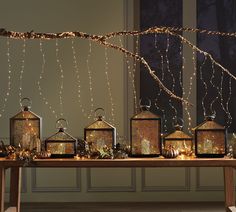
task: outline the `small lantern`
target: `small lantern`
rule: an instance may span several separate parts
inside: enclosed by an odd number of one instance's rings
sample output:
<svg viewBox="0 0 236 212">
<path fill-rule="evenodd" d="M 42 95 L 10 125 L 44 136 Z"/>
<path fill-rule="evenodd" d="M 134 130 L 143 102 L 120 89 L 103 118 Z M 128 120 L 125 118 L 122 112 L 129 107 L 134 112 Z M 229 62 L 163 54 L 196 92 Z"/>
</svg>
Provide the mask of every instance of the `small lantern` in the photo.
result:
<svg viewBox="0 0 236 212">
<path fill-rule="evenodd" d="M 225 127 L 222 126 L 214 121 L 215 116 L 208 116 L 210 117 L 206 117 L 205 121 L 201 124 L 195 128 L 195 153 L 197 157 L 223 157 L 226 153 L 226 131 Z"/>
<path fill-rule="evenodd" d="M 32 102 L 29 98 L 23 98 L 20 102 L 20 103 L 22 110 L 17 114 L 11 118 L 10 119 L 10 144 L 16 146 L 21 146 L 22 148 L 31 150 L 36 148 L 38 152 L 39 151 L 41 150 L 41 143 L 40 141 L 42 132 L 41 128 L 42 124 L 42 118 L 37 115 L 29 110 L 31 106 Z"/>
<path fill-rule="evenodd" d="M 98 117 L 97 120 L 90 125 L 84 129 L 84 138 L 87 142 L 88 144 L 93 146 L 96 150 L 99 150 L 106 146 L 109 148 L 111 148 L 115 147 L 116 143 L 116 128 L 104 120 L 104 116 L 100 115 L 96 115 L 98 111 L 103 111 L 104 113 L 104 109 L 102 108 L 97 108 L 95 111 L 95 116 Z"/>
<path fill-rule="evenodd" d="M 137 114 L 130 119 L 130 127 L 131 133 L 130 131 L 131 141 L 131 156 L 138 157 L 148 157 L 159 156 L 161 153 L 161 117 L 156 115 L 149 111 L 151 106 L 151 101 L 149 105 L 150 106 L 144 105 L 145 106 L 140 105 L 141 111 L 141 112 Z"/>
<path fill-rule="evenodd" d="M 164 148 L 168 148 L 168 146 L 172 146 L 179 151 L 180 154 L 186 155 L 190 156 L 192 154 L 193 144 L 192 142 L 193 138 L 184 132 L 182 130 L 182 126 L 178 125 L 175 126 L 175 131 L 169 134 L 164 137 Z"/>
<path fill-rule="evenodd" d="M 56 127 L 58 130 L 58 132 L 45 140 L 45 150 L 50 152 L 51 153 L 51 157 L 56 158 L 68 158 L 73 157 L 76 155 L 77 143 L 77 139 L 65 132 L 66 128 L 63 124 L 63 122 L 67 124 L 66 125 L 67 127 L 68 123 L 65 119 L 61 118 L 59 119 L 58 119 L 56 123 Z"/>
</svg>

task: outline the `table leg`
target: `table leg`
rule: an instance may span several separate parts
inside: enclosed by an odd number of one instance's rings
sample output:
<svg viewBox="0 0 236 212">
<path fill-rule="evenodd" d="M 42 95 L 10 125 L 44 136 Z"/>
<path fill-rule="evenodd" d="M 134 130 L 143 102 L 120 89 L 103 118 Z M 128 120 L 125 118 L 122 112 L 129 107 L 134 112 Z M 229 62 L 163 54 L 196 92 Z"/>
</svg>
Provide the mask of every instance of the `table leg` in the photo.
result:
<svg viewBox="0 0 236 212">
<path fill-rule="evenodd" d="M 16 208 L 16 212 L 20 212 L 20 204 L 21 186 L 21 167 L 11 167 L 10 185 L 10 207 L 14 207 Z"/>
<path fill-rule="evenodd" d="M 225 203 L 226 211 L 231 212 L 229 211 L 233 211 L 229 208 L 235 208 L 235 192 L 234 175 L 234 168 L 230 167 L 224 167 L 224 181 L 225 199 Z"/>
<path fill-rule="evenodd" d="M 6 168 L 2 167 L 0 169 L 0 190 L 1 188 L 0 195 L 0 212 L 4 212 L 4 202 L 5 186 L 5 169 Z"/>
</svg>

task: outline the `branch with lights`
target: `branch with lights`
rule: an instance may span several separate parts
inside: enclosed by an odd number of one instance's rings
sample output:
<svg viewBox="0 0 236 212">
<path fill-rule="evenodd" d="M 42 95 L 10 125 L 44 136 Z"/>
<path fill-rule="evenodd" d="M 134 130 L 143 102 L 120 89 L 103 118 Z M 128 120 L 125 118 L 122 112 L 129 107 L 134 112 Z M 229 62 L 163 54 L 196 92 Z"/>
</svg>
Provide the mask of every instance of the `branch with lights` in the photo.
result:
<svg viewBox="0 0 236 212">
<path fill-rule="evenodd" d="M 143 31 L 126 31 L 114 32 L 104 35 L 92 35 L 87 33 L 76 31 L 72 32 L 50 33 L 37 33 L 33 31 L 27 32 L 22 32 L 8 31 L 2 28 L 0 30 L 0 36 L 8 37 L 14 39 L 39 39 L 43 40 L 62 39 L 74 38 L 76 37 L 91 40 L 107 47 L 112 48 L 121 52 L 130 57 L 134 58 L 139 61 L 144 65 L 148 72 L 151 76 L 157 83 L 160 88 L 164 91 L 172 98 L 180 101 L 184 104 L 191 105 L 188 100 L 176 95 L 170 90 L 168 89 L 154 72 L 149 65 L 145 59 L 136 53 L 133 53 L 124 48 L 108 42 L 107 40 L 114 37 L 121 36 L 134 36 L 148 34 L 157 34 L 155 33 L 167 34 L 178 37 L 180 39 L 194 50 L 209 57 L 215 65 L 220 67 L 227 74 L 233 79 L 236 80 L 236 78 L 230 71 L 223 67 L 223 66 L 213 59 L 212 55 L 200 49 L 193 44 L 188 40 L 179 34 L 177 33 L 182 31 L 189 32 L 205 33 L 209 35 L 217 35 L 231 37 L 236 37 L 236 33 L 229 33 L 212 31 L 204 30 L 189 28 L 165 27 L 152 27 L 148 29 Z"/>
</svg>

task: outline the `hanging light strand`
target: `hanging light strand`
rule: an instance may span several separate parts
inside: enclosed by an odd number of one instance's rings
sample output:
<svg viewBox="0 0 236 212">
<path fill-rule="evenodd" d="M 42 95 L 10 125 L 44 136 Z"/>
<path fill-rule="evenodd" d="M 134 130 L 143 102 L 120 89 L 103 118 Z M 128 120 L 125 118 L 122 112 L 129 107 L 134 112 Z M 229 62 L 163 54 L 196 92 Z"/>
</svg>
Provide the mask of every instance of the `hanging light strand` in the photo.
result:
<svg viewBox="0 0 236 212">
<path fill-rule="evenodd" d="M 131 71 L 131 64 L 127 54 L 125 54 L 125 60 L 127 65 L 127 69 L 130 81 L 131 81 L 132 89 L 133 98 L 134 104 L 134 110 L 136 114 L 138 111 L 137 95 L 135 83 L 135 76 L 137 64 L 137 60 L 135 59 L 134 58 L 133 67 Z M 137 53 L 139 50 L 139 43 L 138 38 L 136 38 L 135 43 L 136 44 L 135 47 L 135 52 Z M 123 43 L 121 39 L 121 37 L 119 37 L 119 42 L 121 47 L 123 47 Z"/>
<path fill-rule="evenodd" d="M 213 106 L 218 99 L 219 98 L 218 94 L 218 90 L 213 81 L 213 80 L 215 77 L 215 65 L 212 61 L 211 63 L 212 73 L 210 80 L 210 83 L 213 89 L 217 91 L 217 93 L 214 99 L 211 101 L 210 106 L 210 110 L 211 114 L 217 115 L 216 114 L 216 110 L 213 109 Z"/>
<path fill-rule="evenodd" d="M 1 118 L 5 111 L 5 110 L 7 103 L 9 97 L 11 92 L 12 76 L 12 69 L 10 53 L 10 42 L 8 37 L 6 42 L 7 48 L 7 54 L 6 52 L 7 60 L 8 67 L 7 82 L 7 90 L 4 97 L 3 102 L 3 103 L 0 114 L 0 118 Z"/>
<path fill-rule="evenodd" d="M 44 103 L 52 113 L 55 117 L 55 119 L 58 119 L 58 116 L 55 109 L 52 108 L 52 106 L 47 99 L 44 94 L 43 91 L 41 84 L 45 73 L 45 69 L 46 61 L 45 54 L 43 46 L 43 44 L 42 40 L 40 40 L 39 45 L 39 49 L 41 54 L 42 60 L 41 71 L 39 75 L 39 78 L 37 82 L 39 94 L 42 99 Z"/>
<path fill-rule="evenodd" d="M 87 57 L 86 61 L 87 69 L 89 84 L 90 101 L 90 112 L 88 116 L 89 120 L 92 116 L 93 118 L 94 112 L 94 102 L 93 91 L 92 78 L 92 74 L 90 66 L 90 61 L 92 50 L 92 45 L 90 39 L 89 41 L 89 48 Z"/>
<path fill-rule="evenodd" d="M 158 103 L 161 97 L 162 91 L 162 90 L 160 87 L 157 94 L 157 98 L 155 99 L 155 103 L 154 103 L 157 110 L 160 110 L 162 112 L 163 122 L 163 128 L 164 132 L 167 132 L 168 128 L 167 127 L 167 121 L 166 117 L 165 110 L 162 106 L 161 108 Z M 160 60 L 160 65 L 161 77 L 161 81 L 164 81 L 165 74 L 164 69 L 164 57 L 160 50 L 159 48 L 158 50 L 157 34 L 155 34 L 154 41 L 154 46 L 157 51 L 158 56 L 159 54 Z"/>
<path fill-rule="evenodd" d="M 175 89 L 175 78 L 170 68 L 170 63 L 168 57 L 169 50 L 170 44 L 170 39 L 169 34 L 167 34 L 166 39 L 166 46 L 165 53 L 166 65 L 166 69 L 169 74 L 171 77 L 172 81 L 171 92 L 174 93 Z M 169 101 L 169 105 L 173 111 L 174 114 L 172 120 L 172 125 L 174 125 L 174 124 L 177 120 L 177 111 L 172 102 L 172 100 L 170 97 Z"/>
<path fill-rule="evenodd" d="M 77 57 L 78 54 L 75 48 L 74 41 L 74 39 L 71 39 L 71 45 L 73 57 L 74 70 L 77 82 L 77 94 L 79 106 L 81 111 L 84 116 L 88 118 L 88 114 L 85 110 L 83 106 L 81 98 L 82 92 L 81 86 L 80 73 L 79 65 Z"/>
<path fill-rule="evenodd" d="M 23 81 L 23 76 L 25 68 L 25 63 L 26 47 L 26 41 L 24 38 L 22 48 L 22 55 L 21 68 L 20 72 L 19 85 L 19 98 L 21 101 L 22 97 L 22 93 L 23 89 L 22 87 Z"/>
<path fill-rule="evenodd" d="M 207 60 L 207 57 L 204 53 L 203 56 L 204 54 L 204 59 L 202 64 L 200 65 L 199 70 L 200 81 L 202 82 L 204 88 L 204 92 L 205 92 L 201 99 L 201 103 L 203 110 L 203 114 L 205 118 L 206 116 L 206 109 L 204 101 L 205 102 L 206 95 L 207 97 L 208 91 L 207 93 L 208 89 L 207 84 L 204 79 L 202 70 Z"/>
<path fill-rule="evenodd" d="M 105 47 L 105 55 L 104 53 L 105 59 L 105 70 L 106 80 L 108 92 L 109 97 L 110 101 L 111 115 L 111 122 L 114 126 L 115 122 L 115 118 L 114 107 L 115 107 L 112 93 L 111 89 L 111 85 L 109 75 L 109 69 L 108 58 L 107 47 Z"/>
<path fill-rule="evenodd" d="M 182 59 L 182 64 L 181 69 L 179 73 L 179 81 L 180 87 L 182 90 L 182 96 L 186 96 L 186 92 L 184 87 L 183 84 L 183 79 L 182 74 L 185 73 L 185 68 L 186 60 L 183 53 L 183 46 L 184 44 L 183 39 L 180 39 L 180 49 L 179 47 L 180 56 Z M 187 123 L 188 123 L 186 127 L 187 127 L 187 129 L 190 134 L 192 133 L 191 128 L 192 124 L 191 121 L 191 119 L 192 121 L 190 112 L 189 107 L 190 106 L 186 104 L 182 104 L 185 114 L 186 112 L 187 118 Z"/>
<path fill-rule="evenodd" d="M 232 118 L 231 114 L 229 110 L 229 103 L 231 99 L 232 93 L 232 78 L 229 78 L 229 89 L 228 98 L 226 102 L 226 109 L 228 113 L 227 125 L 228 129 L 232 123 Z"/>
<path fill-rule="evenodd" d="M 59 45 L 58 40 L 57 38 L 55 43 L 56 47 L 56 60 L 60 76 L 60 81 L 59 92 L 59 96 L 60 112 L 60 116 L 62 117 L 64 116 L 63 109 L 63 99 L 64 83 L 64 71 L 62 67 L 62 65 L 60 61 L 59 54 Z"/>
</svg>

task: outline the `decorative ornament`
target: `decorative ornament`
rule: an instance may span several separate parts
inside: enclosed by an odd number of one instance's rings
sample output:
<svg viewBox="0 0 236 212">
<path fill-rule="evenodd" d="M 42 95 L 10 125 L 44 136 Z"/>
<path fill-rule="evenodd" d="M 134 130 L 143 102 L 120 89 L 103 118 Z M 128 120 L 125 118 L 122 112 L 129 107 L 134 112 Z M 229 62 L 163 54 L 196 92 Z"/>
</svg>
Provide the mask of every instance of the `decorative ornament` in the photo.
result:
<svg viewBox="0 0 236 212">
<path fill-rule="evenodd" d="M 29 150 L 37 149 L 37 151 L 41 151 L 41 141 L 40 141 L 42 133 L 42 118 L 30 111 L 31 106 L 32 102 L 29 98 L 25 98 L 21 99 L 20 103 L 22 110 L 17 114 L 11 118 L 10 119 L 10 144 L 15 146 L 17 147 L 19 146 L 24 149 Z"/>
<path fill-rule="evenodd" d="M 58 130 L 58 132 L 53 135 L 45 140 L 45 151 L 49 151 L 51 153 L 51 157 L 58 158 L 64 158 L 73 157 L 76 155 L 77 149 L 77 139 L 73 137 L 69 134 L 65 132 L 66 128 L 68 125 L 68 123 L 65 119 L 61 118 L 56 121 L 56 127 Z M 66 126 L 64 125 L 66 122 Z"/>
<path fill-rule="evenodd" d="M 166 147 L 162 150 L 162 155 L 166 158 L 176 158 L 179 154 L 179 153 L 178 149 L 175 148 L 171 145 L 170 145 Z"/>
</svg>

